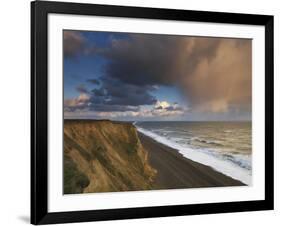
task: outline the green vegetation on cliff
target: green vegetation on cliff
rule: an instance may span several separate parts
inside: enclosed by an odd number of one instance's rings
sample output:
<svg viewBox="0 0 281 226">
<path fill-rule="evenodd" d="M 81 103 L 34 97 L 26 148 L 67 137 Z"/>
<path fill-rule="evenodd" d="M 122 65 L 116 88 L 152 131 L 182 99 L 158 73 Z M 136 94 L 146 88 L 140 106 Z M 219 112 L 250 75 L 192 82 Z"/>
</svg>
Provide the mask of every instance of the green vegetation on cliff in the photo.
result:
<svg viewBox="0 0 281 226">
<path fill-rule="evenodd" d="M 64 155 L 64 192 L 65 194 L 82 193 L 84 188 L 88 186 L 89 184 L 89 180 L 87 176 L 79 171 L 77 168 L 75 163 L 73 162 L 71 158 L 70 158 L 66 155 Z"/>
</svg>

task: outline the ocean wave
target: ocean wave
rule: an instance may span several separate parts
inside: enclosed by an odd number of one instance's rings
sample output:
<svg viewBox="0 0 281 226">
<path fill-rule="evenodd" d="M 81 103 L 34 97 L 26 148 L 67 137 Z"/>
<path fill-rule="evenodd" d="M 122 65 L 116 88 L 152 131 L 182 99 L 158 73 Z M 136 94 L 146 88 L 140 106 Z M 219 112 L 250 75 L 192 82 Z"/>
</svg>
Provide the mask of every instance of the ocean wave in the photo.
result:
<svg viewBox="0 0 281 226">
<path fill-rule="evenodd" d="M 197 149 L 179 144 L 179 143 L 161 136 L 145 129 L 138 127 L 137 126 L 137 130 L 145 135 L 150 137 L 158 142 L 168 146 L 179 151 L 183 156 L 196 162 L 209 166 L 215 170 L 220 172 L 230 177 L 240 181 L 248 185 L 251 185 L 251 155 L 229 154 L 216 152 L 208 149 Z"/>
<path fill-rule="evenodd" d="M 232 162 L 240 166 L 241 167 L 246 169 L 250 171 L 252 170 L 251 160 L 251 156 L 249 155 L 233 154 L 232 155 L 228 154 L 223 154 L 223 157 Z"/>
<path fill-rule="evenodd" d="M 222 146 L 224 145 L 216 141 L 213 141 L 205 139 L 203 139 L 197 138 L 193 140 L 206 144 L 211 144 L 217 146 Z"/>
</svg>

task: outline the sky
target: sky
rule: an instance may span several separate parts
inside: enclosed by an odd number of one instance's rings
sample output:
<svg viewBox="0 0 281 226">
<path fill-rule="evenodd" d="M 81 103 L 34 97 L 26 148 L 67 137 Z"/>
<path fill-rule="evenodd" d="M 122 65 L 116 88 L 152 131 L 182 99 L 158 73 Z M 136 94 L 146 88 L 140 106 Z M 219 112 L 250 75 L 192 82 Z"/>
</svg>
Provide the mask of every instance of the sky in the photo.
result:
<svg viewBox="0 0 281 226">
<path fill-rule="evenodd" d="M 240 39 L 205 37 L 197 37 L 173 35 L 126 33 L 91 31 L 76 31 L 64 30 L 63 35 L 64 69 L 64 118 L 103 119 L 130 121 L 237 121 L 251 120 L 252 80 L 252 42 L 248 39 Z"/>
</svg>

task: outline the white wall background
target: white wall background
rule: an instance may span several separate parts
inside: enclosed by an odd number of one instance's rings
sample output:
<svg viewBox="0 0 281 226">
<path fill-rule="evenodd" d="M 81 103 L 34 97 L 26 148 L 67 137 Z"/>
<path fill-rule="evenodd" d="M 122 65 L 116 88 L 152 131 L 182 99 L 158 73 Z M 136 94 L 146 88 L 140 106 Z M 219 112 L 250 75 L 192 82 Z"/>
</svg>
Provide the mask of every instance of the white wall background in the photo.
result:
<svg viewBox="0 0 281 226">
<path fill-rule="evenodd" d="M 17 0 L 9 1 L 1 1 L 0 26 L 1 24 L 0 44 L 0 148 L 0 225 L 11 225 L 15 226 L 29 224 L 30 192 L 30 166 L 30 128 L 30 102 L 30 4 L 29 0 Z M 275 138 L 275 210 L 271 211 L 236 213 L 210 215 L 144 219 L 101 222 L 97 222 L 94 224 L 101 226 L 113 226 L 152 225 L 156 226 L 175 225 L 194 225 L 198 226 L 210 224 L 218 226 L 247 225 L 280 225 L 281 219 L 281 201 L 280 197 L 281 183 L 279 179 L 279 172 L 281 172 L 280 159 L 281 137 L 281 102 L 279 98 L 281 94 L 281 81 L 279 76 L 280 72 L 281 52 L 280 46 L 281 34 L 280 28 L 281 22 L 281 8 L 280 1 L 276 0 L 257 0 L 253 1 L 237 0 L 231 0 L 227 1 L 223 0 L 175 0 L 171 1 L 167 0 L 151 0 L 147 1 L 141 0 L 80 0 L 79 2 L 126 5 L 165 8 L 185 9 L 211 11 L 220 11 L 244 13 L 265 14 L 275 15 Z M 89 225 L 93 223 L 84 223 L 80 225 Z"/>
</svg>

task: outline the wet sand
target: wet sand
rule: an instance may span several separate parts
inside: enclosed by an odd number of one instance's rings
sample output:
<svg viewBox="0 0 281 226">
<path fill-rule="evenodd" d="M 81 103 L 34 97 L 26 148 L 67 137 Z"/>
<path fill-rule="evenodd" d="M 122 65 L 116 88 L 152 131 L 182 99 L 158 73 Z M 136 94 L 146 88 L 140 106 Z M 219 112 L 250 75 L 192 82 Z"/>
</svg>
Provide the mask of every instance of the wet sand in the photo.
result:
<svg viewBox="0 0 281 226">
<path fill-rule="evenodd" d="M 140 139 L 143 146 L 148 153 L 149 158 L 149 162 L 153 168 L 157 170 L 157 175 L 154 181 L 155 189 L 168 189 L 191 188 L 210 187 L 233 186 L 246 186 L 241 182 L 216 171 L 210 167 L 193 161 L 186 158 L 182 155 L 176 150 L 157 142 L 141 133 L 138 133 Z"/>
</svg>

